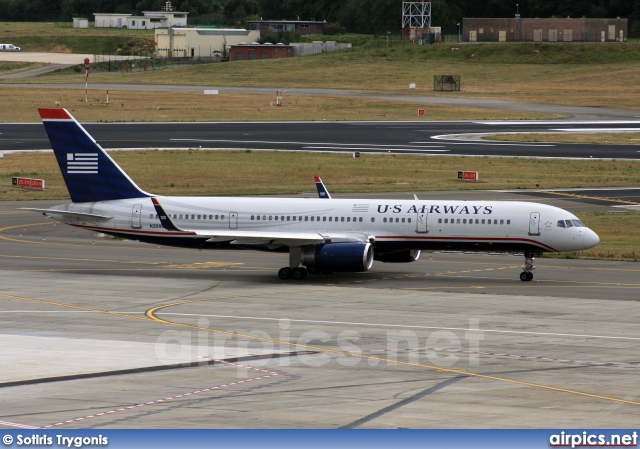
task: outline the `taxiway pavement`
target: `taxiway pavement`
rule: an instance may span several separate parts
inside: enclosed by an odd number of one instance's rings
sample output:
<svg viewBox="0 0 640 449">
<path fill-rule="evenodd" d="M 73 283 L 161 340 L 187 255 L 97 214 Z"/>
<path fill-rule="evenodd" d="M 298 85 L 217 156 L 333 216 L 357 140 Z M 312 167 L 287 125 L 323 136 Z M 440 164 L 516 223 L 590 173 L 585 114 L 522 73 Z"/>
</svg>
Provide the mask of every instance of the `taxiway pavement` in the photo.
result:
<svg viewBox="0 0 640 449">
<path fill-rule="evenodd" d="M 275 275 L 287 256 L 242 251 L 198 252 L 102 238 L 15 208 L 49 206 L 53 202 L 1 202 L 0 207 L 0 334 L 2 371 L 0 375 L 0 417 L 3 422 L 37 427 L 146 428 L 382 428 L 635 427 L 640 417 L 638 344 L 640 340 L 638 263 L 538 259 L 534 282 L 519 282 L 520 256 L 429 252 L 414 264 L 377 264 L 367 273 L 314 276 L 303 282 L 282 282 Z M 582 210 L 607 210 L 607 205 L 554 196 L 547 201 L 578 213 Z M 460 192 L 455 195 L 488 195 L 493 199 L 513 199 L 513 192 Z"/>
</svg>

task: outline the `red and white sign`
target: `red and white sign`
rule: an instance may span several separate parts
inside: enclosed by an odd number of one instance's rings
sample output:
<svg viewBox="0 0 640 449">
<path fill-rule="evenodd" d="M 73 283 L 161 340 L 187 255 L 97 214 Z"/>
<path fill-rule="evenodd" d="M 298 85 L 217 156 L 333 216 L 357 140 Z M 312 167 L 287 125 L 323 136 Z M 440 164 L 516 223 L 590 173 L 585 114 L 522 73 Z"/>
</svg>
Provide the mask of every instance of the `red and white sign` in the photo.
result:
<svg viewBox="0 0 640 449">
<path fill-rule="evenodd" d="M 461 179 L 465 181 L 477 181 L 479 178 L 479 174 L 478 172 L 466 171 L 458 171 L 458 179 Z"/>
<path fill-rule="evenodd" d="M 12 177 L 12 185 L 19 187 L 37 189 L 41 190 L 45 189 L 45 180 L 19 177 Z"/>
</svg>

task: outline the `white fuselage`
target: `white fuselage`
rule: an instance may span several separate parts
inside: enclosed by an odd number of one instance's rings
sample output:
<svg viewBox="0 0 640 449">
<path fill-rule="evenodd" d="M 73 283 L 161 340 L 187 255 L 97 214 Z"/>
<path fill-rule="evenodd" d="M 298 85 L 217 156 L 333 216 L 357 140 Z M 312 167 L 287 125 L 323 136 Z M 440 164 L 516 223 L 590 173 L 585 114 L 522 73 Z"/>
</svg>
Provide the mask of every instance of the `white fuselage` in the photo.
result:
<svg viewBox="0 0 640 449">
<path fill-rule="evenodd" d="M 423 249 L 491 249 L 509 251 L 519 251 L 527 248 L 534 251 L 578 251 L 595 246 L 600 241 L 594 232 L 583 226 L 558 226 L 559 221 L 578 220 L 574 215 L 562 209 L 544 204 L 525 202 L 334 199 L 239 198 L 213 197 L 163 197 L 157 196 L 172 221 L 181 229 L 209 231 L 213 235 L 216 231 L 297 232 L 312 232 L 320 234 L 365 236 L 373 243 L 376 250 L 384 252 L 400 248 Z M 164 229 L 149 197 L 91 203 L 77 203 L 60 206 L 56 209 L 80 213 L 112 216 L 107 220 L 93 220 L 89 218 L 53 216 L 58 220 L 73 225 L 145 241 L 174 240 L 171 244 L 193 246 L 194 234 Z"/>
</svg>

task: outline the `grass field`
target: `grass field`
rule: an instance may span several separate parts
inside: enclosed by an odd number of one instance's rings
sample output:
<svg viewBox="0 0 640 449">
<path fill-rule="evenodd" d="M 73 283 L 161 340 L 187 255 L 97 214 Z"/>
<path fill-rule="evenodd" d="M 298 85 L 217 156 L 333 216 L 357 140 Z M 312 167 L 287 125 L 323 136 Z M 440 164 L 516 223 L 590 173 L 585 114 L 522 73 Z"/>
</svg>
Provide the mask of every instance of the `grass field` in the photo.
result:
<svg viewBox="0 0 640 449">
<path fill-rule="evenodd" d="M 487 140 L 528 142 L 544 142 L 567 143 L 590 144 L 621 144 L 640 145 L 640 133 L 634 132 L 621 132 L 619 133 L 581 133 L 577 134 L 559 133 L 529 133 L 507 134 L 500 134 L 487 137 Z"/>
<path fill-rule="evenodd" d="M 557 161 L 547 159 L 473 158 L 427 156 L 377 155 L 363 154 L 359 160 L 353 160 L 351 153 L 339 154 L 244 151 L 210 151 L 195 149 L 191 150 L 147 151 L 117 151 L 110 153 L 143 189 L 159 194 L 170 195 L 226 195 L 293 194 L 314 189 L 313 176 L 320 174 L 333 192 L 368 192 L 372 191 L 405 192 L 470 189 L 474 190 L 503 189 L 569 188 L 627 186 L 636 185 L 640 176 L 640 162 L 624 161 L 578 160 Z M 52 154 L 5 154 L 0 163 L 0 196 L 4 199 L 41 199 L 68 198 L 58 167 Z M 47 179 L 48 190 L 44 193 L 10 188 L 12 175 Z M 471 170 L 480 172 L 480 181 L 476 183 L 463 183 L 457 179 L 457 170 Z M 238 180 L 251 179 L 250 183 Z"/>
<path fill-rule="evenodd" d="M 477 119 L 492 120 L 508 118 L 514 120 L 546 119 L 561 118 L 563 115 L 485 109 L 479 108 L 409 103 L 388 101 L 339 97 L 305 96 L 284 96 L 283 107 L 270 106 L 275 100 L 275 95 L 255 94 L 234 94 L 222 93 L 217 96 L 206 96 L 202 93 L 119 91 L 109 90 L 109 106 L 106 105 L 106 90 L 90 90 L 87 103 L 84 89 L 17 89 L 0 86 L 0 95 L 8 104 L 12 104 L 12 108 L 0 108 L 0 122 L 39 122 L 40 118 L 37 109 L 41 107 L 55 107 L 57 100 L 80 121 L 120 122 L 165 121 L 270 121 L 379 120 L 464 120 Z M 425 109 L 425 115 L 418 116 L 418 108 Z"/>
</svg>

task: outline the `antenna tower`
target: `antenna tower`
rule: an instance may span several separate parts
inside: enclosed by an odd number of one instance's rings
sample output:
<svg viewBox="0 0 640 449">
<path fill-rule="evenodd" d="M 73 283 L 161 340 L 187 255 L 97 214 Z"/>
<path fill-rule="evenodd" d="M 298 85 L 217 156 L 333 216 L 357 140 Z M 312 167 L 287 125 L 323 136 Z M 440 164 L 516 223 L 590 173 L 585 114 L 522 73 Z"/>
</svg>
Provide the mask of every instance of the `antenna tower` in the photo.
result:
<svg viewBox="0 0 640 449">
<path fill-rule="evenodd" d="M 424 34 L 428 33 L 431 26 L 431 1 L 420 0 L 422 1 L 416 2 L 402 1 L 402 39 L 404 40 L 408 37 L 412 40 L 417 39 L 421 39 Z"/>
</svg>

